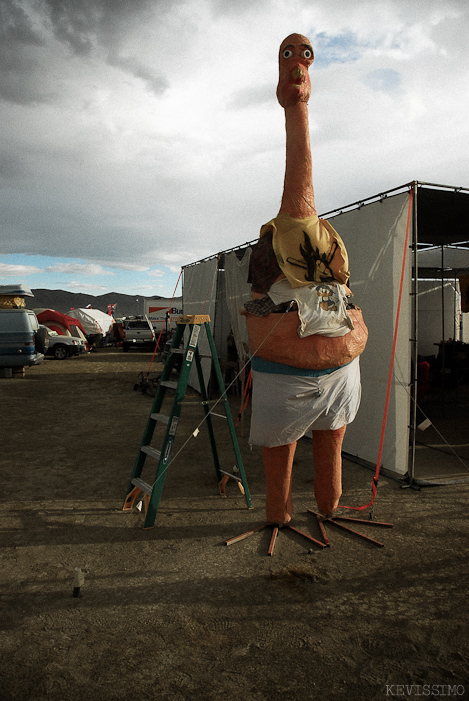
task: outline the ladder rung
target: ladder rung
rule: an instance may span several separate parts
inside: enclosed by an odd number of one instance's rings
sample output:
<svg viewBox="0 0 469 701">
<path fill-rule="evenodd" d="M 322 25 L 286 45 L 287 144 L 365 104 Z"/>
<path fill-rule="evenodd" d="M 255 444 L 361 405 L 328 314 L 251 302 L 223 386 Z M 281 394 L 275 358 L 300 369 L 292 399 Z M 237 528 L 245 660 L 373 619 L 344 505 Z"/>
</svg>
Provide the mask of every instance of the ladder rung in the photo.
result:
<svg viewBox="0 0 469 701">
<path fill-rule="evenodd" d="M 168 415 L 166 415 L 159 413 L 153 413 L 149 416 L 154 420 L 157 421 L 166 425 L 168 425 L 170 418 Z"/>
<path fill-rule="evenodd" d="M 159 386 L 163 386 L 172 389 L 177 389 L 178 387 L 178 382 L 169 380 L 165 381 L 161 381 Z"/>
<path fill-rule="evenodd" d="M 161 451 L 159 451 L 152 447 L 148 445 L 146 446 L 141 446 L 140 450 L 145 453 L 157 459 L 158 461 L 161 456 Z"/>
<path fill-rule="evenodd" d="M 177 347 L 179 348 L 174 348 L 169 352 L 176 354 L 180 354 L 182 355 L 185 351 L 185 349 L 183 348 L 181 348 Z"/>
<path fill-rule="evenodd" d="M 145 493 L 150 496 L 152 495 L 152 486 L 142 480 L 138 478 L 133 478 L 131 481 L 132 484 L 140 489 Z"/>
</svg>

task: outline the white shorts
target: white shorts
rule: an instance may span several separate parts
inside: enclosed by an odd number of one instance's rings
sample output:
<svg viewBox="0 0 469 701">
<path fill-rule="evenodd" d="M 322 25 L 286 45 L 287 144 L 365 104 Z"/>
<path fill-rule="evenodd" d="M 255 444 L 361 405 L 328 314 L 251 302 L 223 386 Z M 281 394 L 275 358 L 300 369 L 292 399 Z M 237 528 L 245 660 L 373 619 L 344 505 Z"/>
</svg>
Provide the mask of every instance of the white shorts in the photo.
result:
<svg viewBox="0 0 469 701">
<path fill-rule="evenodd" d="M 250 444 L 271 447 L 289 444 L 299 439 L 309 430 L 335 430 L 353 421 L 359 408 L 361 391 L 359 356 L 350 363 L 329 374 L 316 377 L 297 375 L 252 371 L 253 382 Z"/>
</svg>

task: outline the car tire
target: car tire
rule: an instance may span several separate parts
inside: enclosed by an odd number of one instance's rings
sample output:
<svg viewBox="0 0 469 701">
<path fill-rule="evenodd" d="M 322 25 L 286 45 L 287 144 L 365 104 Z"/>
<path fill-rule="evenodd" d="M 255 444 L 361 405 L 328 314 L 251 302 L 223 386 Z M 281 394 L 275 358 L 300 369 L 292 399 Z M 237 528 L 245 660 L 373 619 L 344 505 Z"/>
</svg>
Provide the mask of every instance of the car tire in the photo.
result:
<svg viewBox="0 0 469 701">
<path fill-rule="evenodd" d="M 44 354 L 47 352 L 49 345 L 49 334 L 47 328 L 41 327 L 36 331 L 35 338 L 35 347 L 37 352 Z"/>
<path fill-rule="evenodd" d="M 53 351 L 53 355 L 55 359 L 60 360 L 66 359 L 68 356 L 68 351 L 65 345 L 58 345 L 54 347 Z"/>
</svg>

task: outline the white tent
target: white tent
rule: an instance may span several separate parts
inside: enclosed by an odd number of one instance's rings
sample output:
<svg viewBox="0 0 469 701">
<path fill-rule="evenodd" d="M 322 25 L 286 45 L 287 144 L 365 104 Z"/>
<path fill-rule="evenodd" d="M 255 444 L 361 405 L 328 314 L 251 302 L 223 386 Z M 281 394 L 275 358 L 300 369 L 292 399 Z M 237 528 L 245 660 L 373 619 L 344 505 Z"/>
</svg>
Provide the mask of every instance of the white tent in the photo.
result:
<svg viewBox="0 0 469 701">
<path fill-rule="evenodd" d="M 90 308 L 83 309 L 75 309 L 68 311 L 66 315 L 79 319 L 83 326 L 87 335 L 101 334 L 104 336 L 108 333 L 114 321 L 113 317 L 99 310 Z"/>
<path fill-rule="evenodd" d="M 345 241 L 350 258 L 351 284 L 356 304 L 362 308 L 369 331 L 368 345 L 361 359 L 362 377 L 362 402 L 357 418 L 348 428 L 344 444 L 344 452 L 367 465 L 376 465 L 386 404 L 387 418 L 381 456 L 382 469 L 392 474 L 413 476 L 414 454 L 416 426 L 416 413 L 412 399 L 417 390 L 417 364 L 420 356 L 437 355 L 443 341 L 468 342 L 469 315 L 460 315 L 458 276 L 468 271 L 469 190 L 414 182 L 322 215 L 329 220 Z M 226 357 L 227 337 L 232 329 L 240 359 L 249 359 L 245 323 L 236 310 L 250 297 L 250 287 L 247 283 L 247 270 L 251 247 L 256 241 L 184 267 L 183 304 L 185 313 L 210 313 L 217 350 L 222 361 Z M 392 375 L 390 369 L 394 345 L 395 351 Z M 394 344 L 398 307 L 400 311 Z"/>
</svg>

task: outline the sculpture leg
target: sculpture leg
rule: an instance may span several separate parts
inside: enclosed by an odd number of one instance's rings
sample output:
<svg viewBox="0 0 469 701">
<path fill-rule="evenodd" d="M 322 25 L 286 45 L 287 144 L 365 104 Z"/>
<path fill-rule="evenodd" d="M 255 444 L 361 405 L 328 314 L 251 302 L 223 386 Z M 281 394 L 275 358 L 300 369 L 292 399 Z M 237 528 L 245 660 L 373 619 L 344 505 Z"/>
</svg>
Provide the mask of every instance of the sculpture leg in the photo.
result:
<svg viewBox="0 0 469 701">
<path fill-rule="evenodd" d="M 338 505 L 342 490 L 342 463 L 341 452 L 346 426 L 333 430 L 313 430 L 313 454 L 315 470 L 314 491 L 318 508 L 321 514 L 326 515 L 333 514 Z"/>
<path fill-rule="evenodd" d="M 292 488 L 292 472 L 293 460 L 296 448 L 296 442 L 289 444 L 270 448 L 268 447 L 263 447 L 263 463 L 266 480 L 266 515 L 269 522 L 280 524 L 288 523 L 291 519 L 293 511 L 292 498 L 291 492 Z"/>
</svg>

